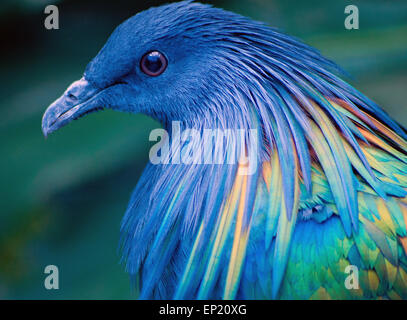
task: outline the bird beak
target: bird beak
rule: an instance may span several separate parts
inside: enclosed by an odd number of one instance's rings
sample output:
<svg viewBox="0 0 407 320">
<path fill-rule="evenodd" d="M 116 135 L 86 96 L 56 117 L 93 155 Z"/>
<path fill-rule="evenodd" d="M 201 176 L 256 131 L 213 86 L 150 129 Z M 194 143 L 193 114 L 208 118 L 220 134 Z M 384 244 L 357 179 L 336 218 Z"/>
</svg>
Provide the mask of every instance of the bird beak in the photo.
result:
<svg viewBox="0 0 407 320">
<path fill-rule="evenodd" d="M 83 78 L 71 84 L 62 96 L 49 106 L 43 116 L 42 123 L 42 129 L 45 137 L 72 121 L 87 113 L 97 110 L 101 107 L 100 94 L 104 91 L 91 84 L 86 79 Z"/>
</svg>

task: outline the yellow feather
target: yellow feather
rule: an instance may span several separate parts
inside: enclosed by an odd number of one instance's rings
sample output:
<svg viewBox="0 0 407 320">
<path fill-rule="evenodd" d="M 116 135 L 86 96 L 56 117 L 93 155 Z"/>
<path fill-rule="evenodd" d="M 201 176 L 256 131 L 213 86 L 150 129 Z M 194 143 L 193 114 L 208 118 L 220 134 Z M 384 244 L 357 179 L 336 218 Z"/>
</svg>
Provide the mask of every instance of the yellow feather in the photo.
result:
<svg viewBox="0 0 407 320">
<path fill-rule="evenodd" d="M 332 299 L 325 288 L 321 287 L 310 297 L 310 300 L 330 300 Z"/>
<path fill-rule="evenodd" d="M 371 291 L 376 292 L 379 286 L 379 281 L 380 283 L 377 273 L 373 270 L 368 270 L 368 276 L 369 286 Z"/>
<path fill-rule="evenodd" d="M 242 227 L 243 220 L 246 197 L 247 185 L 247 175 L 244 175 L 241 191 L 236 223 L 233 243 L 226 281 L 226 284 L 224 294 L 224 299 L 233 299 L 236 289 L 236 281 L 239 275 L 241 268 L 241 266 L 246 248 L 248 237 L 248 231 L 242 231 L 243 225 Z"/>
</svg>

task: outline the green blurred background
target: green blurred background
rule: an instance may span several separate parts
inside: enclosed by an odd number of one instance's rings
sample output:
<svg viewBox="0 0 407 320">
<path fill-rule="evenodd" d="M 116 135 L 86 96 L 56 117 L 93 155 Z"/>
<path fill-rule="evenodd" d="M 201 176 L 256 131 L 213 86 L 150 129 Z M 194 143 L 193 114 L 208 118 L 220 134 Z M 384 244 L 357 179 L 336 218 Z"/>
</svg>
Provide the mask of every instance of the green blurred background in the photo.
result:
<svg viewBox="0 0 407 320">
<path fill-rule="evenodd" d="M 109 111 L 93 114 L 62 129 L 45 140 L 41 131 L 41 117 L 47 106 L 61 94 L 70 83 L 80 77 L 86 65 L 96 54 L 115 27 L 125 19 L 141 10 L 160 3 L 156 1 L 126 1 L 122 0 L 100 1 L 80 1 L 2 0 L 0 6 L 0 68 L 1 72 L 0 101 L 0 209 L 0 299 L 135 299 L 126 274 L 118 262 L 117 246 L 121 218 L 132 190 L 147 160 L 149 146 L 148 137 L 150 130 L 160 125 L 145 116 L 122 114 Z M 258 0 L 225 0 L 210 2 L 216 5 L 266 22 L 302 39 L 321 50 L 323 54 L 339 63 L 351 76 L 350 82 L 381 105 L 400 123 L 407 127 L 407 0 L 328 1 Z M 58 5 L 60 17 L 60 30 L 46 30 L 44 26 L 44 7 L 50 3 Z M 60 290 L 46 290 L 44 286 L 44 267 L 49 264 L 58 265 L 60 275 Z M 360 17 L 360 29 L 348 31 L 344 27 L 344 7 L 349 4 L 358 5 Z"/>
</svg>

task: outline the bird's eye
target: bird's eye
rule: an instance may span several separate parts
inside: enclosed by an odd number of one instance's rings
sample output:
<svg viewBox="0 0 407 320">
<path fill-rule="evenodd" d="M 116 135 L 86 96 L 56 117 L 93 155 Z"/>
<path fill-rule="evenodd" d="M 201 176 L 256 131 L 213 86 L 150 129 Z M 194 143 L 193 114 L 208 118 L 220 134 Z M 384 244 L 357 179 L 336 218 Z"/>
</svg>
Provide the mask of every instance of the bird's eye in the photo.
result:
<svg viewBox="0 0 407 320">
<path fill-rule="evenodd" d="M 150 51 L 143 56 L 140 63 L 140 67 L 142 71 L 146 74 L 150 76 L 158 76 L 162 74 L 165 70 L 167 68 L 168 62 L 165 56 L 161 53 L 157 51 Z"/>
</svg>

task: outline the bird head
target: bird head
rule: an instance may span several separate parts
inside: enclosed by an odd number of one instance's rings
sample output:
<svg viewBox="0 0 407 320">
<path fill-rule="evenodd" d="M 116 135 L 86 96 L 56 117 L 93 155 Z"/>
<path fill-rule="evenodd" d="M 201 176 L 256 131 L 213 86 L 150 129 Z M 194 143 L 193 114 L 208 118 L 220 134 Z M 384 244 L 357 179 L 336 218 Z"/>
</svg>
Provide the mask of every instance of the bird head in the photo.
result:
<svg viewBox="0 0 407 320">
<path fill-rule="evenodd" d="M 59 99 L 50 105 L 43 116 L 42 126 L 44 134 L 47 135 L 72 121 L 86 114 L 107 108 L 132 113 L 145 113 L 163 122 L 175 119 L 196 121 L 210 111 L 208 106 L 222 88 L 232 85 L 232 77 L 228 83 L 223 83 L 227 73 L 232 74 L 222 62 L 227 54 L 220 44 L 223 36 L 216 31 L 243 18 L 239 16 L 207 5 L 187 1 L 149 9 L 132 17 L 117 27 L 99 53 L 87 66 L 81 79 L 72 83 Z"/>
</svg>

